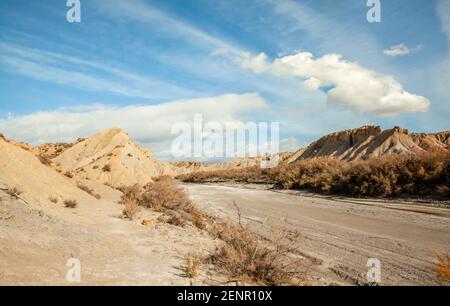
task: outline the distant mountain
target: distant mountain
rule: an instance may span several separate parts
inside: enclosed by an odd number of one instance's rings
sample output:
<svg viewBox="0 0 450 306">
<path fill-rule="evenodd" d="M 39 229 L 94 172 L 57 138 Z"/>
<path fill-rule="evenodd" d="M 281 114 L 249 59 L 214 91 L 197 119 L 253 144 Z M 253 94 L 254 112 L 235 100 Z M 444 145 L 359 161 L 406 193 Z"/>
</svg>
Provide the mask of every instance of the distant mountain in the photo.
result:
<svg viewBox="0 0 450 306">
<path fill-rule="evenodd" d="M 319 157 L 335 157 L 340 160 L 348 161 L 371 158 L 389 154 L 415 154 L 423 152 L 439 150 L 449 150 L 450 131 L 433 134 L 425 134 L 409 133 L 408 130 L 398 127 L 391 129 L 383 130 L 378 126 L 362 126 L 364 127 L 333 133 L 325 136 L 314 142 L 307 147 L 294 154 L 294 158 L 290 158 L 290 162 Z"/>
</svg>

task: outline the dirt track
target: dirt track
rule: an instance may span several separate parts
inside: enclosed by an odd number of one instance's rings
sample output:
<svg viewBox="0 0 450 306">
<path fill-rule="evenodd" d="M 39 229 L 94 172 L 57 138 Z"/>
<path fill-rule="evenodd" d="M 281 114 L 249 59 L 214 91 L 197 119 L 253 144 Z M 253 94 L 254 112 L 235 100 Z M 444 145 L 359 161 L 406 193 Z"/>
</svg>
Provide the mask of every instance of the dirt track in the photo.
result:
<svg viewBox="0 0 450 306">
<path fill-rule="evenodd" d="M 286 194 L 271 191 L 222 186 L 189 184 L 184 186 L 193 200 L 203 209 L 236 220 L 237 216 L 233 202 L 237 203 L 246 222 L 262 234 L 267 233 L 271 224 L 280 224 L 280 220 L 289 227 L 300 229 L 303 235 L 301 250 L 304 254 L 320 263 L 314 272 L 329 280 L 333 280 L 341 284 L 366 284 L 367 263 L 369 258 L 378 258 L 381 262 L 381 285 L 435 285 L 435 280 L 429 268 L 433 264 L 435 251 L 450 251 L 450 209 L 402 203 L 379 203 L 371 201 L 334 200 L 321 197 L 302 196 Z"/>
</svg>

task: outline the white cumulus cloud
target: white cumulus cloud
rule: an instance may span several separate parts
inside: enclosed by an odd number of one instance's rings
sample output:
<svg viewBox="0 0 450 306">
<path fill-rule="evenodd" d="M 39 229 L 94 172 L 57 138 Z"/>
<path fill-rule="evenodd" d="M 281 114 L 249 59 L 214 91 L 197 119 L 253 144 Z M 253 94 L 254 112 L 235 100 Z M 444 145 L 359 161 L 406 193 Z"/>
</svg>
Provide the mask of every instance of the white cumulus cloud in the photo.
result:
<svg viewBox="0 0 450 306">
<path fill-rule="evenodd" d="M 241 67 L 259 73 L 267 71 L 279 76 L 290 76 L 298 78 L 304 90 L 317 90 L 322 89 L 326 90 L 328 104 L 354 110 L 363 113 L 382 116 L 395 115 L 406 112 L 427 112 L 430 106 L 430 102 L 427 98 L 407 92 L 403 89 L 402 85 L 391 76 L 379 73 L 361 66 L 357 63 L 344 60 L 340 54 L 328 54 L 316 60 L 310 52 L 300 52 L 296 54 L 278 58 L 271 63 L 266 61 L 267 56 L 261 54 L 253 59 L 246 58 L 242 62 Z"/>
</svg>

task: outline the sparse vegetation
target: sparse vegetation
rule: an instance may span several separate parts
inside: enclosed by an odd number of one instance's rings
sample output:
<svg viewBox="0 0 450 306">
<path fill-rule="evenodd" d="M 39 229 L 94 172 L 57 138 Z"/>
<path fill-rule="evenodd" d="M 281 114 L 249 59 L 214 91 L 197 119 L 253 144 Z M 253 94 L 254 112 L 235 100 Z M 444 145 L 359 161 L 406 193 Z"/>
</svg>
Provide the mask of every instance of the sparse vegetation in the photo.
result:
<svg viewBox="0 0 450 306">
<path fill-rule="evenodd" d="M 73 200 L 66 200 L 64 201 L 64 205 L 66 208 L 70 208 L 73 209 L 77 207 L 78 205 L 77 201 Z"/>
<path fill-rule="evenodd" d="M 52 162 L 51 162 L 50 158 L 49 158 L 46 156 L 42 155 L 38 155 L 38 158 L 43 165 L 50 166 Z"/>
<path fill-rule="evenodd" d="M 111 172 L 111 166 L 108 164 L 106 164 L 102 169 L 103 172 Z"/>
<path fill-rule="evenodd" d="M 134 200 L 124 198 L 126 199 L 123 199 L 124 204 L 124 208 L 122 212 L 123 217 L 133 221 L 136 216 L 141 210 L 141 209 L 138 204 Z"/>
<path fill-rule="evenodd" d="M 294 258 L 293 254 L 295 253 L 298 247 L 298 234 L 292 235 L 285 229 L 278 231 L 270 242 L 265 242 L 245 227 L 235 225 L 230 222 L 224 222 L 215 226 L 211 233 L 215 237 L 220 239 L 224 242 L 214 250 L 205 260 L 214 265 L 217 270 L 226 275 L 235 282 L 252 283 L 259 285 L 299 285 L 306 281 L 307 273 L 300 261 Z"/>
<path fill-rule="evenodd" d="M 165 219 L 167 223 L 179 226 L 183 226 L 190 223 L 201 229 L 205 229 L 204 219 L 208 217 L 198 209 L 194 203 L 190 201 L 182 189 L 177 186 L 172 178 L 168 176 L 163 176 L 154 178 L 152 182 L 141 188 L 137 185 L 119 188 L 119 190 L 123 192 L 122 203 L 126 204 L 128 200 L 135 203 L 139 206 L 151 209 L 163 213 L 169 217 Z"/>
<path fill-rule="evenodd" d="M 66 171 L 64 174 L 65 176 L 69 178 L 73 178 L 73 174 L 69 171 Z"/>
<path fill-rule="evenodd" d="M 436 255 L 437 264 L 432 269 L 435 274 L 438 281 L 443 285 L 450 285 L 450 255 L 445 255 L 438 253 Z"/>
<path fill-rule="evenodd" d="M 55 204 L 57 204 L 59 201 L 60 200 L 56 197 L 49 197 L 49 201 Z"/>
<path fill-rule="evenodd" d="M 202 263 L 202 259 L 201 256 L 193 254 L 187 254 L 184 260 L 185 262 L 183 269 L 184 269 L 185 275 L 187 277 L 192 279 L 198 276 L 198 270 Z"/>
<path fill-rule="evenodd" d="M 77 187 L 82 190 L 89 194 L 97 199 L 101 199 L 101 195 L 97 193 L 91 188 L 87 186 L 80 184 L 78 184 Z"/>
<path fill-rule="evenodd" d="M 413 156 L 397 155 L 384 156 L 364 161 L 345 162 L 330 158 L 319 158 L 300 161 L 287 165 L 281 165 L 272 169 L 262 169 L 255 167 L 244 169 L 192 173 L 177 177 L 185 182 L 203 183 L 210 182 L 271 183 L 285 189 L 305 189 L 321 193 L 332 194 L 341 194 L 359 197 L 433 196 L 435 197 L 450 198 L 450 153 L 437 152 L 418 154 Z"/>
</svg>

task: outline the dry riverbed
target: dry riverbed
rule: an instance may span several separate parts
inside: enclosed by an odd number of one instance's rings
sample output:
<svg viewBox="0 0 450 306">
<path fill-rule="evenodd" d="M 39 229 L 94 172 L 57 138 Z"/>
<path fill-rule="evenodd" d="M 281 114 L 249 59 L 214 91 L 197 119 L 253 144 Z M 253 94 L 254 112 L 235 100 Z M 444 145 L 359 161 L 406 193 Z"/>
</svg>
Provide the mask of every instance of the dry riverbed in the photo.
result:
<svg viewBox="0 0 450 306">
<path fill-rule="evenodd" d="M 271 227 L 283 224 L 294 230 L 299 229 L 303 235 L 301 250 L 302 254 L 318 264 L 312 268 L 311 273 L 319 276 L 331 283 L 342 284 L 366 284 L 367 263 L 370 258 L 377 258 L 381 263 L 381 285 L 434 285 L 436 281 L 430 268 L 434 261 L 436 252 L 447 252 L 450 248 L 450 208 L 426 204 L 362 200 L 316 196 L 310 194 L 302 195 L 279 192 L 269 190 L 231 186 L 184 184 L 184 188 L 201 209 L 236 220 L 237 216 L 235 203 L 240 207 L 244 222 L 264 236 Z"/>
</svg>

